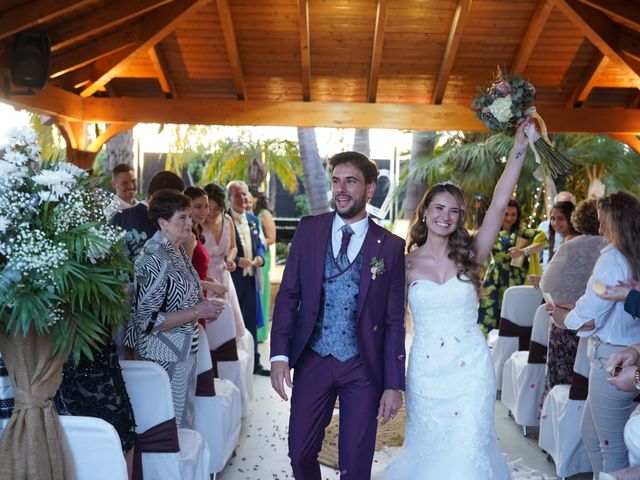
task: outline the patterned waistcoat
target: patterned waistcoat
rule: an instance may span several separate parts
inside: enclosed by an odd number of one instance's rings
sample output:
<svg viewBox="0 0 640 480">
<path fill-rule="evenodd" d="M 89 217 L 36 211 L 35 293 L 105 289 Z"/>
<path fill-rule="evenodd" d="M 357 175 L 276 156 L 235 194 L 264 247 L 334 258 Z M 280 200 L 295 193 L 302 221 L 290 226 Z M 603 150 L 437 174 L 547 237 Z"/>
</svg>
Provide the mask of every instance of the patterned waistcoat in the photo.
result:
<svg viewBox="0 0 640 480">
<path fill-rule="evenodd" d="M 356 333 L 357 300 L 359 292 L 360 276 L 363 258 L 363 248 L 353 262 L 343 272 L 338 265 L 332 254 L 331 239 L 329 239 L 325 260 L 322 301 L 318 318 L 315 324 L 310 344 L 312 350 L 324 357 L 330 355 L 342 362 L 359 355 Z"/>
</svg>

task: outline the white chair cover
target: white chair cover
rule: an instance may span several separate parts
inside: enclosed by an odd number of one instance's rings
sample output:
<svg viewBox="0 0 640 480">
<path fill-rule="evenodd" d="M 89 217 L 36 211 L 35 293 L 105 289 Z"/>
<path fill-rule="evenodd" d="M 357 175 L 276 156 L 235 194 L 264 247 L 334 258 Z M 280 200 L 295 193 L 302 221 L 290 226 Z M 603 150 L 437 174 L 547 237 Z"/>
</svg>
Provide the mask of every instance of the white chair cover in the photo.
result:
<svg viewBox="0 0 640 480">
<path fill-rule="evenodd" d="M 237 339 L 237 346 L 239 359 L 247 374 L 247 385 L 248 397 L 251 402 L 254 398 L 253 381 L 253 373 L 255 362 L 254 345 L 254 341 L 253 337 L 248 330 L 245 329 L 244 333 L 241 337 Z"/>
<path fill-rule="evenodd" d="M 122 373 L 131 402 L 136 423 L 136 433 L 143 433 L 152 427 L 175 417 L 170 384 L 168 376 L 165 370 L 154 362 L 146 361 L 124 361 L 120 361 Z M 179 428 L 178 432 L 180 451 L 175 453 L 154 453 L 146 452 L 142 453 L 142 463 L 145 480 L 173 480 L 177 479 L 192 480 L 209 480 L 209 473 L 210 453 L 207 443 L 197 431 Z"/>
<path fill-rule="evenodd" d="M 532 327 L 535 311 L 542 302 L 542 294 L 540 290 L 530 286 L 516 286 L 507 288 L 503 297 L 501 309 L 501 325 L 498 338 L 494 346 L 491 350 L 496 376 L 496 386 L 501 389 L 504 364 L 513 352 L 520 350 L 526 350 L 527 347 L 519 348 L 520 338 L 512 336 L 504 336 L 506 325 L 505 319 L 519 327 Z M 524 343 L 528 344 L 528 337 Z"/>
<path fill-rule="evenodd" d="M 516 424 L 523 426 L 535 426 L 539 425 L 538 409 L 543 396 L 546 365 L 545 361 L 549 338 L 549 318 L 544 304 L 539 306 L 535 313 L 532 330 L 530 351 L 520 351 L 514 352 L 504 365 L 501 401 L 512 413 Z"/>
<path fill-rule="evenodd" d="M 122 449 L 120 437 L 113 426 L 100 418 L 81 416 L 73 416 L 61 415 L 59 418 L 74 464 L 76 476 L 76 480 L 127 480 L 127 468 Z"/>
<path fill-rule="evenodd" d="M 248 367 L 249 356 L 242 350 L 238 349 L 238 360 L 230 361 L 219 361 L 217 367 L 219 378 L 230 380 L 239 390 L 242 398 L 242 417 L 248 416 L 250 400 L 252 400 L 253 392 L 252 384 L 253 378 L 253 363 L 250 364 L 251 369 L 249 373 Z M 214 350 L 229 341 L 236 338 L 236 328 L 230 307 L 224 309 L 220 316 L 214 322 L 208 322 L 205 328 L 210 349 Z M 249 332 L 245 331 L 245 335 L 251 336 Z"/>
<path fill-rule="evenodd" d="M 569 398 L 570 385 L 557 385 L 548 393 L 543 405 L 540 422 L 539 441 L 539 446 L 549 454 L 554 459 L 557 475 L 561 477 L 567 477 L 584 472 L 591 472 L 592 468 L 584 445 L 581 438 L 580 428 L 585 402 L 584 400 L 574 400 Z M 586 352 L 588 337 L 582 337 L 579 341 L 573 371 L 587 377 L 589 374 L 589 362 Z"/>
<path fill-rule="evenodd" d="M 217 379 L 214 383 L 216 396 L 196 396 L 195 409 L 195 428 L 207 441 L 211 455 L 209 468 L 209 472 L 213 474 L 222 471 L 238 443 L 241 425 L 241 398 L 239 390 L 231 381 L 224 379 Z M 197 375 L 212 370 L 212 365 L 208 342 L 204 329 L 200 326 L 200 330 L 197 363 Z"/>
<path fill-rule="evenodd" d="M 628 450 L 629 460 L 630 466 L 640 465 L 640 412 L 636 409 L 631 415 L 625 426 L 624 433 L 624 440 Z"/>
</svg>

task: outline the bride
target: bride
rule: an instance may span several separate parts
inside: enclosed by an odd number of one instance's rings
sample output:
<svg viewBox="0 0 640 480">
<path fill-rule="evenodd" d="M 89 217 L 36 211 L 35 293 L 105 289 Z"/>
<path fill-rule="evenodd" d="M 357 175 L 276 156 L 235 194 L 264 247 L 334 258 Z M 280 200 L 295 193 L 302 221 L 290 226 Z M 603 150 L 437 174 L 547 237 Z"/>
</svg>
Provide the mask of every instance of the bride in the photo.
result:
<svg viewBox="0 0 640 480">
<path fill-rule="evenodd" d="M 533 122 L 528 119 L 520 123 L 507 164 L 495 188 L 493 198 L 480 229 L 474 239 L 464 227 L 467 214 L 461 189 L 451 182 L 438 183 L 428 191 L 416 210 L 412 222 L 406 259 L 408 299 L 415 327 L 407 375 L 407 420 L 404 445 L 399 455 L 382 474 L 382 478 L 392 480 L 443 479 L 468 480 L 511 479 L 510 473 L 497 441 L 494 423 L 494 409 L 496 390 L 494 369 L 486 341 L 477 324 L 477 301 L 481 283 L 480 268 L 497 237 L 504 213 L 521 171 L 528 144 L 525 128 Z"/>
</svg>

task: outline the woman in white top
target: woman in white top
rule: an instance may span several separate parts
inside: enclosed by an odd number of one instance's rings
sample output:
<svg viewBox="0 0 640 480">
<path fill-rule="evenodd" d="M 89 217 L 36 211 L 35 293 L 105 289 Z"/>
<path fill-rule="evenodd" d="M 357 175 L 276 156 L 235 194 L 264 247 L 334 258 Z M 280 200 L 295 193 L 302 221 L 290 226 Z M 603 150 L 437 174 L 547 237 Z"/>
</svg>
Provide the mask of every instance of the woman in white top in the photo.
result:
<svg viewBox="0 0 640 480">
<path fill-rule="evenodd" d="M 598 217 L 600 221 L 600 231 L 610 243 L 603 249 L 590 278 L 584 295 L 574 305 L 560 304 L 552 312 L 555 323 L 578 331 L 578 336 L 589 336 L 589 341 L 587 353 L 591 363 L 589 377 L 589 392 L 585 406 L 581 429 L 582 436 L 593 468 L 594 479 L 598 478 L 600 472 L 612 472 L 629 466 L 623 435 L 624 426 L 634 405 L 633 400 L 637 393 L 619 391 L 607 381 L 609 373 L 606 367 L 607 360 L 626 346 L 640 342 L 640 323 L 624 310 L 623 303 L 602 298 L 596 294 L 593 287 L 596 281 L 606 285 L 614 285 L 640 276 L 640 200 L 626 192 L 619 192 L 598 200 Z"/>
</svg>

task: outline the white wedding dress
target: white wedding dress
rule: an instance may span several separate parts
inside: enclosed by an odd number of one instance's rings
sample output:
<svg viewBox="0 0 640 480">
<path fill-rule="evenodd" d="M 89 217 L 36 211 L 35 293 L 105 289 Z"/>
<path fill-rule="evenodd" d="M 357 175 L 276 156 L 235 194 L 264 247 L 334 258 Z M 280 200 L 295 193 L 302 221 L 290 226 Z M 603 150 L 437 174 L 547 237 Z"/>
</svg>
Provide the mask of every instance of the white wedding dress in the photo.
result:
<svg viewBox="0 0 640 480">
<path fill-rule="evenodd" d="M 407 294 L 415 329 L 414 337 L 409 359 L 406 396 L 407 420 L 404 445 L 398 455 L 379 478 L 391 480 L 503 480 L 512 478 L 505 459 L 500 450 L 494 424 L 494 411 L 496 390 L 494 369 L 486 341 L 477 324 L 477 296 L 473 284 L 454 277 L 442 285 L 426 280 L 418 280 L 411 285 Z"/>
</svg>

